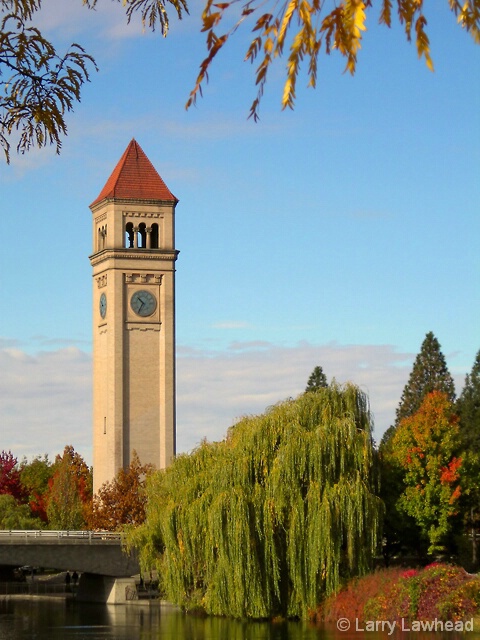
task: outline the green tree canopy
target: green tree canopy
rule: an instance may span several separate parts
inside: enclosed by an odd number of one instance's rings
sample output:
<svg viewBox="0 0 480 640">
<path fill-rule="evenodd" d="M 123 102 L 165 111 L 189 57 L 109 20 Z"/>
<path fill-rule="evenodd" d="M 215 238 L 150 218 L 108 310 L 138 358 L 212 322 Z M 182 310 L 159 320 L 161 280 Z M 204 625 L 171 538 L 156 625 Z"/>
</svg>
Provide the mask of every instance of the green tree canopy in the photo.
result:
<svg viewBox="0 0 480 640">
<path fill-rule="evenodd" d="M 289 0 L 279 3 L 274 0 L 228 0 L 224 2 L 205 0 L 201 28 L 206 34 L 207 55 L 201 64 L 195 85 L 188 98 L 187 107 L 193 104 L 201 93 L 213 60 L 239 26 L 251 24 L 252 38 L 246 49 L 245 60 L 257 65 L 255 73 L 258 90 L 249 114 L 256 119 L 269 71 L 276 59 L 286 56 L 285 79 L 282 100 L 283 108 L 294 106 L 296 85 L 302 61 L 306 61 L 310 87 L 316 86 L 318 54 L 336 52 L 346 60 L 346 70 L 354 74 L 368 17 L 375 11 L 374 18 L 390 28 L 393 14 L 397 14 L 408 41 L 414 39 L 419 57 L 423 57 L 428 67 L 433 68 L 426 28 L 428 14 L 425 0 L 363 0 L 323 1 Z M 94 59 L 80 44 L 74 43 L 65 51 L 58 52 L 54 44 L 45 37 L 36 25 L 43 0 L 0 0 L 0 142 L 8 162 L 10 155 L 10 139 L 19 139 L 16 144 L 18 152 L 25 152 L 35 145 L 54 144 L 59 153 L 63 136 L 67 134 L 66 115 L 80 99 L 82 87 L 96 67 Z M 186 0 L 118 0 L 129 22 L 134 14 L 139 13 L 144 26 L 165 36 L 169 30 L 168 5 L 180 19 L 188 9 Z M 480 0 L 447 0 L 449 8 L 457 18 L 461 28 L 470 33 L 476 43 L 480 42 Z M 100 0 L 81 0 L 87 8 L 94 8 Z"/>
<path fill-rule="evenodd" d="M 478 570 L 480 563 L 478 551 L 478 546 L 480 539 L 480 351 L 478 351 L 471 372 L 466 376 L 464 388 L 457 402 L 457 411 L 459 415 L 459 422 L 462 453 L 464 460 L 462 485 L 463 491 L 461 501 L 462 513 L 467 535 L 463 538 L 469 541 L 471 550 L 469 569 L 473 571 Z"/>
<path fill-rule="evenodd" d="M 426 395 L 418 411 L 412 415 L 402 419 L 393 438 L 392 449 L 392 456 L 403 468 L 404 489 L 399 501 L 401 508 L 415 519 L 429 543 L 429 553 L 445 550 L 444 544 L 451 527 L 451 520 L 458 510 L 458 502 L 461 494 L 460 479 L 461 461 L 458 417 L 454 412 L 454 405 L 445 392 L 434 391 Z"/>
<path fill-rule="evenodd" d="M 25 458 L 20 465 L 20 481 L 25 490 L 28 495 L 28 500 L 32 513 L 39 517 L 44 521 L 47 522 L 46 503 L 46 499 L 49 489 L 49 483 L 55 471 L 54 466 L 49 460 L 47 453 L 43 457 L 37 456 L 29 463 Z"/>
<path fill-rule="evenodd" d="M 66 446 L 63 455 L 56 458 L 54 475 L 50 481 L 50 486 L 47 501 L 47 512 L 50 528 L 62 530 L 78 530 L 85 528 L 85 510 L 90 504 L 92 497 L 92 472 L 86 464 L 82 457 L 76 452 L 72 446 Z"/>
<path fill-rule="evenodd" d="M 147 516 L 144 524 L 133 532 L 131 542 L 138 548 L 144 570 L 157 567 L 167 599 L 188 608 L 200 606 L 210 614 L 260 618 L 274 615 L 305 616 L 323 597 L 337 589 L 344 578 L 368 571 L 377 545 L 377 536 L 383 505 L 375 493 L 373 478 L 373 452 L 370 413 L 366 396 L 352 384 L 342 388 L 332 385 L 275 406 L 261 416 L 246 418 L 230 429 L 225 441 L 209 444 L 205 442 L 190 455 L 179 456 L 166 471 L 153 473 L 147 483 Z"/>
<path fill-rule="evenodd" d="M 321 366 L 316 366 L 313 370 L 307 382 L 305 392 L 314 392 L 320 389 L 328 386 L 326 375 L 325 375 Z"/>
<path fill-rule="evenodd" d="M 460 419 L 460 430 L 463 446 L 473 451 L 480 452 L 480 350 L 479 350 L 472 368 L 471 373 L 466 376 L 464 387 L 457 403 L 457 409 Z"/>
<path fill-rule="evenodd" d="M 413 517 L 402 509 L 399 500 L 405 488 L 404 479 L 404 470 L 398 460 L 392 456 L 393 446 L 389 449 L 381 448 L 378 454 L 378 461 L 380 481 L 380 489 L 379 494 L 385 506 L 385 513 L 382 530 L 382 554 L 387 567 L 393 559 L 402 557 L 417 558 L 420 562 L 427 557 L 428 543 L 422 537 L 421 530 Z"/>
<path fill-rule="evenodd" d="M 24 530 L 32 530 L 41 529 L 45 526 L 40 519 L 32 516 L 29 506 L 26 504 L 19 504 L 12 495 L 4 494 L 0 496 L 0 529 L 7 530 L 15 529 Z"/>
</svg>

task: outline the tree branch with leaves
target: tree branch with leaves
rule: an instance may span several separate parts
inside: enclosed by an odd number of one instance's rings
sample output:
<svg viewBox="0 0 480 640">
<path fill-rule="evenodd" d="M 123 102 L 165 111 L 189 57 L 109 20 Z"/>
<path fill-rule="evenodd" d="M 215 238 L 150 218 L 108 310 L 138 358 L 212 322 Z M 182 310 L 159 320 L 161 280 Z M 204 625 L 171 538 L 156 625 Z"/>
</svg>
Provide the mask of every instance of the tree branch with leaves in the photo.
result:
<svg viewBox="0 0 480 640">
<path fill-rule="evenodd" d="M 42 6 L 42 0 L 0 0 L 0 145 L 3 149 L 8 164 L 11 156 L 11 140 L 16 139 L 16 152 L 25 153 L 35 146 L 40 148 L 49 145 L 54 145 L 58 154 L 61 150 L 62 140 L 67 134 L 66 116 L 81 99 L 82 86 L 90 80 L 91 71 L 98 69 L 94 59 L 80 44 L 72 43 L 65 53 L 59 53 L 55 47 L 33 23 Z M 140 12 L 143 24 L 153 30 L 158 26 L 163 36 L 167 35 L 169 24 L 164 2 L 160 0 L 117 0 L 124 6 L 128 23 L 136 12 Z M 184 0 L 168 0 L 174 7 L 180 19 L 187 8 Z M 82 0 L 87 8 L 95 8 L 98 0 Z"/>
<path fill-rule="evenodd" d="M 257 94 L 250 108 L 250 116 L 257 120 L 260 103 L 267 80 L 267 74 L 276 59 L 284 56 L 284 50 L 289 50 L 286 66 L 286 74 L 281 104 L 283 109 L 295 107 L 296 85 L 303 59 L 308 61 L 308 85 L 315 88 L 317 80 L 317 61 L 321 50 L 328 54 L 337 51 L 346 61 L 345 70 L 354 75 L 363 35 L 367 28 L 367 13 L 375 8 L 380 8 L 379 23 L 388 27 L 392 26 L 393 0 L 346 0 L 339 2 L 324 0 L 287 0 L 283 2 L 262 0 L 231 0 L 224 2 L 207 0 L 202 16 L 208 54 L 201 64 L 196 83 L 187 102 L 187 108 L 196 103 L 197 95 L 202 95 L 202 86 L 208 79 L 208 73 L 214 59 L 230 38 L 245 21 L 253 21 L 251 31 L 254 36 L 246 52 L 245 59 L 253 64 L 257 62 L 256 75 Z M 408 42 L 415 38 L 418 56 L 424 58 L 428 68 L 433 71 L 429 40 L 426 30 L 427 21 L 424 0 L 396 0 L 398 19 L 403 26 Z M 480 43 L 480 0 L 447 0 L 461 27 L 470 32 L 476 43 Z M 219 33 L 220 26 L 230 21 L 233 14 L 233 25 Z"/>
<path fill-rule="evenodd" d="M 228 0 L 224 2 L 206 0 L 202 15 L 202 31 L 206 33 L 207 55 L 201 63 L 197 78 L 186 104 L 187 109 L 195 103 L 208 77 L 213 60 L 240 26 L 250 23 L 252 38 L 246 49 L 245 60 L 256 65 L 255 76 L 257 92 L 250 109 L 250 116 L 257 120 L 269 70 L 277 59 L 287 56 L 284 87 L 281 102 L 283 108 L 294 108 L 297 82 L 303 62 L 307 62 L 308 85 L 315 88 L 317 81 L 317 63 L 319 54 L 337 51 L 346 60 L 345 70 L 354 75 L 357 65 L 357 57 L 371 12 L 378 8 L 380 23 L 391 27 L 394 4 L 408 41 L 415 40 L 418 55 L 433 69 L 427 30 L 426 0 L 342 0 Z M 53 144 L 59 154 L 63 137 L 67 135 L 66 116 L 80 100 L 83 85 L 90 80 L 90 73 L 97 68 L 94 58 L 79 44 L 74 43 L 61 54 L 34 24 L 37 12 L 41 10 L 42 0 L 0 0 L 0 144 L 9 163 L 12 139 L 16 140 L 16 150 L 23 154 L 35 146 L 42 147 Z M 130 23 L 134 15 L 140 15 L 143 27 L 166 36 L 170 26 L 167 6 L 171 6 L 180 20 L 188 10 L 187 0 L 117 0 Z M 480 43 L 480 0 L 447 0 L 450 9 L 463 29 L 470 33 L 476 43 Z M 87 9 L 94 9 L 101 0 L 81 0 Z"/>
</svg>

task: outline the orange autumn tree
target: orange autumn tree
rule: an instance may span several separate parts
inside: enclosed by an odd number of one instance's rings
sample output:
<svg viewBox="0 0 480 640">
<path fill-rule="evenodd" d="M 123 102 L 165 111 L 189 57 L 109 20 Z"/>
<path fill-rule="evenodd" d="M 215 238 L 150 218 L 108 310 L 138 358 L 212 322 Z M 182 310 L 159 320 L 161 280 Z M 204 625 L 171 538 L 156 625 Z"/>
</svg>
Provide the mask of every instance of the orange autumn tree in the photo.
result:
<svg viewBox="0 0 480 640">
<path fill-rule="evenodd" d="M 135 450 L 132 456 L 132 461 L 127 469 L 121 469 L 113 481 L 104 483 L 94 497 L 91 512 L 87 518 L 89 528 L 95 530 L 115 531 L 121 529 L 125 525 L 138 525 L 144 522 L 145 516 L 146 495 L 144 487 L 146 478 L 153 469 L 152 465 L 148 464 L 142 465 Z"/>
<path fill-rule="evenodd" d="M 92 492 L 92 472 L 81 455 L 74 450 L 73 446 L 66 445 L 62 456 L 57 455 L 54 465 L 54 472 L 52 477 L 49 481 L 49 487 L 46 498 L 47 504 L 46 510 L 50 529 L 69 530 L 79 530 L 84 528 L 86 513 L 91 502 Z"/>
<path fill-rule="evenodd" d="M 460 443 L 458 417 L 454 412 L 454 406 L 445 393 L 438 391 L 434 391 L 426 396 L 417 412 L 401 421 L 393 438 L 392 457 L 403 469 L 405 489 L 399 500 L 399 507 L 415 519 L 429 543 L 429 554 L 444 550 L 444 542 L 451 529 L 452 517 L 458 512 L 458 501 L 461 494 L 460 475 L 463 460 L 458 456 Z"/>
</svg>

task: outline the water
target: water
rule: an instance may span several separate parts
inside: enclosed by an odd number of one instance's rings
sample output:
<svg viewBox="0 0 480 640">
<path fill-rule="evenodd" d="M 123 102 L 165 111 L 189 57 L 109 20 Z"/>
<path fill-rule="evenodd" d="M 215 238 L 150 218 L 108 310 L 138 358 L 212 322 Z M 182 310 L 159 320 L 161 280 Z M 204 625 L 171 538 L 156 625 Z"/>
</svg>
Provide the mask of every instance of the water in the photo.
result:
<svg viewBox="0 0 480 640">
<path fill-rule="evenodd" d="M 274 624 L 263 622 L 246 622 L 216 618 L 206 618 L 186 615 L 179 611 L 157 605 L 92 605 L 62 600 L 16 599 L 0 603 L 0 640 L 188 640 L 318 640 L 326 637 L 320 631 L 295 622 Z"/>
<path fill-rule="evenodd" d="M 25 599 L 0 600 L 0 640 L 385 640 L 390 637 L 405 640 L 412 636 L 417 640 L 455 640 L 459 638 L 470 640 L 480 640 L 480 633 L 459 634 L 455 633 L 398 633 L 390 636 L 386 633 L 341 632 L 334 629 L 320 629 L 301 622 L 286 622 L 279 623 L 238 621 L 219 618 L 205 618 L 188 615 L 176 610 L 156 605 L 92 605 L 61 599 Z"/>
</svg>

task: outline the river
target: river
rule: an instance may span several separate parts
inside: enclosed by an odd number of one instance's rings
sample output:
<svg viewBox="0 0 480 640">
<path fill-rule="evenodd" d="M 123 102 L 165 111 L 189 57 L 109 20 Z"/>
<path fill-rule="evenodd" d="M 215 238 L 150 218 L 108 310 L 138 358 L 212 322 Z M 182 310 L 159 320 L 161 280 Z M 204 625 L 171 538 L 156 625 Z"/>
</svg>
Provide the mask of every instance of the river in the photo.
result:
<svg viewBox="0 0 480 640">
<path fill-rule="evenodd" d="M 190 616 L 174 609 L 155 604 L 109 605 L 90 605 L 60 598 L 45 599 L 31 598 L 16 598 L 8 600 L 0 600 L 0 640 L 385 640 L 389 637 L 420 640 L 469 638 L 467 640 L 480 640 L 480 633 L 457 634 L 452 632 L 440 634 L 419 632 L 386 633 L 362 632 L 352 629 L 347 632 L 321 629 L 299 622 L 276 623 L 239 621 L 219 618 Z"/>
</svg>

